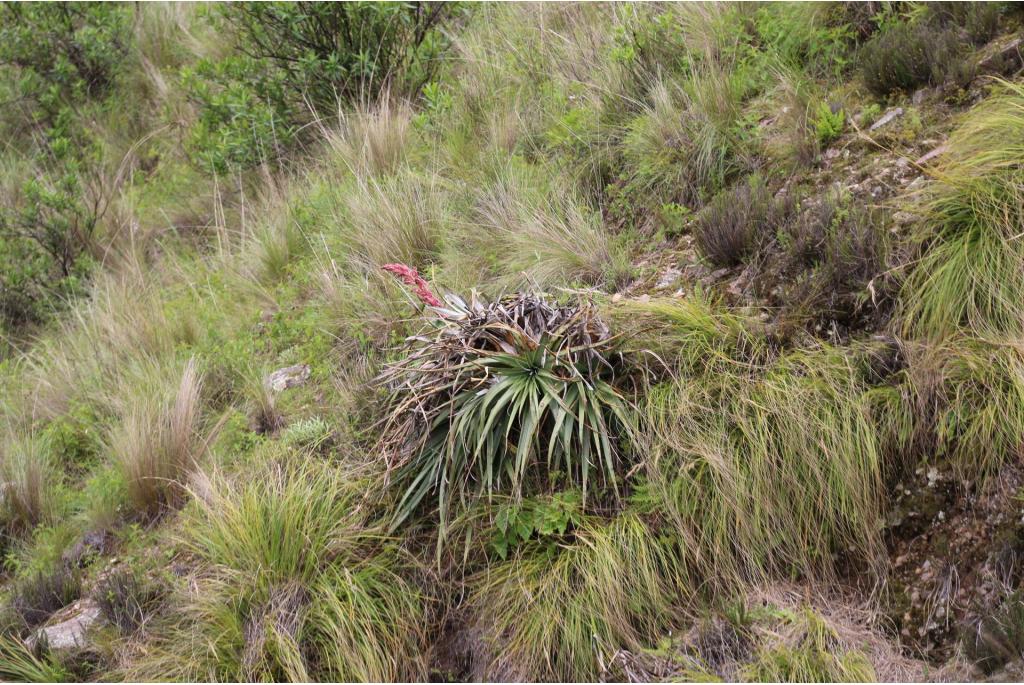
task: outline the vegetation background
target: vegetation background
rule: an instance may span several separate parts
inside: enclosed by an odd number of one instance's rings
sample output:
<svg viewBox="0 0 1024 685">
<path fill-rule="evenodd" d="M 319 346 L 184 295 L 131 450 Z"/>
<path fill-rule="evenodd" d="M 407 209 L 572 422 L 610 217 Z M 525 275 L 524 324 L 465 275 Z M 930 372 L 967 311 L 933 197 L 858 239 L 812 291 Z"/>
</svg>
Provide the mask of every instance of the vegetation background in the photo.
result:
<svg viewBox="0 0 1024 685">
<path fill-rule="evenodd" d="M 142 680 L 719 680 L 784 681 L 1019 679 L 1024 668 L 1024 94 L 1021 7 L 1012 3 L 895 2 L 612 4 L 315 3 L 52 3 L 0 3 L 0 643 L 0 678 L 29 681 Z"/>
</svg>

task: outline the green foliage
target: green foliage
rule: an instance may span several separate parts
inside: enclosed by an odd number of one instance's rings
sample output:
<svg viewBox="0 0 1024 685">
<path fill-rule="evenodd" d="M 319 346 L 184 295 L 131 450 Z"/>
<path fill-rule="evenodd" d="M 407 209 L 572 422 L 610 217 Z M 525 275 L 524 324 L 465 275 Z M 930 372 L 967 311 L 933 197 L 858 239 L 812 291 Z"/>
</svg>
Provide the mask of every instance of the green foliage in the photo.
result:
<svg viewBox="0 0 1024 685">
<path fill-rule="evenodd" d="M 79 598 L 81 591 L 81 577 L 76 571 L 67 567 L 61 563 L 57 563 L 47 570 L 36 571 L 19 579 L 10 596 L 10 606 L 26 627 L 33 628 L 43 623 L 55 612 Z"/>
<path fill-rule="evenodd" d="M 448 41 L 441 27 L 453 15 L 449 4 L 394 3 L 242 2 L 226 4 L 216 10 L 225 29 L 238 40 L 239 52 L 218 60 L 203 60 L 183 74 L 185 87 L 199 111 L 199 120 L 191 133 L 190 147 L 195 161 L 218 173 L 276 160 L 298 141 L 312 116 L 324 116 L 336 110 L 339 103 L 374 102 L 381 93 L 413 95 L 433 78 Z"/>
<path fill-rule="evenodd" d="M 333 432 L 329 423 L 321 417 L 311 417 L 306 419 L 302 419 L 290 425 L 281 435 L 282 442 L 301 448 L 310 449 L 316 449 L 330 440 Z"/>
<path fill-rule="evenodd" d="M 855 39 L 855 30 L 842 14 L 843 8 L 830 7 L 823 3 L 774 3 L 758 7 L 753 20 L 759 37 L 767 43 L 773 54 L 786 63 L 798 66 L 817 76 L 839 77 L 850 62 L 850 51 Z"/>
<path fill-rule="evenodd" d="M 845 111 L 840 107 L 834 107 L 825 102 L 821 102 L 818 107 L 812 120 L 818 142 L 822 146 L 827 146 L 840 137 L 844 129 L 846 120 Z"/>
<path fill-rule="evenodd" d="M 103 198 L 87 179 L 94 172 L 96 148 L 80 110 L 83 106 L 106 97 L 126 55 L 128 8 L 117 4 L 56 2 L 0 5 L 0 62 L 16 85 L 16 102 L 23 120 L 9 132 L 13 145 L 24 149 L 34 168 L 20 175 L 20 187 L 11 187 L 0 199 L 0 322 L 10 328 L 43 320 L 61 300 L 79 292 L 82 279 L 90 271 L 89 248 L 103 209 Z"/>
<path fill-rule="evenodd" d="M 54 512 L 53 491 L 56 479 L 51 441 L 42 435 L 9 436 L 0 456 L 0 524 L 10 532 L 23 532 L 49 519 Z"/>
<path fill-rule="evenodd" d="M 1014 344 L 1006 344 L 998 340 L 984 341 L 956 336 L 914 354 L 909 372 L 912 393 L 919 405 L 932 407 L 932 413 L 917 419 L 918 440 L 921 434 L 927 437 L 924 444 L 931 446 L 937 454 L 949 459 L 957 476 L 964 482 L 992 484 L 1004 465 L 1014 462 L 1024 434 L 1024 358 Z"/>
<path fill-rule="evenodd" d="M 19 78 L 18 85 L 24 95 L 37 99 L 41 108 L 39 116 L 52 126 L 68 104 L 80 102 L 100 94 L 110 86 L 125 55 L 129 13 L 124 6 L 88 3 L 55 2 L 26 4 L 6 3 L 0 11 L 0 64 L 17 67 Z"/>
<path fill-rule="evenodd" d="M 865 362 L 845 350 L 825 347 L 814 351 L 796 351 L 764 361 L 751 346 L 709 345 L 704 334 L 706 318 L 694 319 L 683 305 L 671 305 L 680 311 L 674 320 L 700 325 L 683 338 L 679 379 L 648 392 L 641 450 L 650 456 L 646 498 L 669 519 L 680 537 L 681 565 L 695 580 L 726 586 L 776 575 L 828 576 L 832 571 L 830 550 L 845 550 L 870 565 L 877 562 L 880 549 L 878 511 L 881 492 L 881 450 L 878 433 L 863 404 Z M 727 318 L 717 325 L 731 326 Z M 691 363 L 690 355 L 703 362 Z"/>
<path fill-rule="evenodd" d="M 864 654 L 854 649 L 846 650 L 840 648 L 837 635 L 818 615 L 808 609 L 800 613 L 782 612 L 777 613 L 788 625 L 784 629 L 788 634 L 781 640 L 777 640 L 757 652 L 752 662 L 741 669 L 741 679 L 751 682 L 870 682 L 876 679 L 874 670 Z"/>
<path fill-rule="evenodd" d="M 541 539 L 549 539 L 556 536 L 564 536 L 570 529 L 580 525 L 582 499 L 579 492 L 574 490 L 554 494 L 550 496 L 527 498 L 521 501 L 506 503 L 499 506 L 494 516 L 495 533 L 490 543 L 491 549 L 503 560 L 507 558 L 509 552 L 536 536 Z"/>
<path fill-rule="evenodd" d="M 954 77 L 963 86 L 965 80 L 969 80 L 970 74 L 964 71 L 963 54 L 964 50 L 955 27 L 943 28 L 927 21 L 917 21 L 893 24 L 878 33 L 862 47 L 859 57 L 860 69 L 868 89 L 877 95 L 884 96 L 897 91 L 908 91 L 924 85 L 939 85 Z"/>
<path fill-rule="evenodd" d="M 523 492 L 554 485 L 566 478 L 581 486 L 584 498 L 598 475 L 606 488 L 617 490 L 619 451 L 615 436 L 631 427 L 626 402 L 614 388 L 611 339 L 593 306 L 583 302 L 557 307 L 538 297 L 520 295 L 489 303 L 473 299 L 467 304 L 450 295 L 445 315 L 430 322 L 437 334 L 412 338 L 405 357 L 391 365 L 380 380 L 391 390 L 389 413 L 382 447 L 396 471 L 394 483 L 404 491 L 396 512 L 396 525 L 408 517 L 429 493 L 436 493 L 442 535 L 453 507 L 472 496 L 508 491 L 517 499 Z"/>
</svg>

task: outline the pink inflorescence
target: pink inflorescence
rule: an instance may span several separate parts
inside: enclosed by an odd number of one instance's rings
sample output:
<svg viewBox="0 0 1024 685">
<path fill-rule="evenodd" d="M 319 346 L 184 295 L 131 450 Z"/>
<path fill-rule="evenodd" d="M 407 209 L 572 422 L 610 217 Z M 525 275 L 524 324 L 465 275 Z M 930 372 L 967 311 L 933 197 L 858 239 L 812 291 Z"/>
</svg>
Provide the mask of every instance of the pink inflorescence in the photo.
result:
<svg viewBox="0 0 1024 685">
<path fill-rule="evenodd" d="M 414 292 L 417 297 L 428 306 L 435 307 L 441 307 L 442 303 L 431 291 L 427 282 L 421 277 L 416 269 L 403 264 L 395 263 L 383 265 L 382 269 L 400 277 L 405 284 L 414 288 Z"/>
</svg>

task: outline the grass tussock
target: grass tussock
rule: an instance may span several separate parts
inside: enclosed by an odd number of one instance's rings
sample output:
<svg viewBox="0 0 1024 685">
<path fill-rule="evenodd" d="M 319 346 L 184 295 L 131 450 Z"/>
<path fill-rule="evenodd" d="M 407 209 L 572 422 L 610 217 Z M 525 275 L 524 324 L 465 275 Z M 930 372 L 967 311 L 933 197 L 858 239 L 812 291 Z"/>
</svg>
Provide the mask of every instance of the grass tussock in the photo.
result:
<svg viewBox="0 0 1024 685">
<path fill-rule="evenodd" d="M 596 679 L 616 649 L 650 643 L 667 625 L 673 598 L 673 560 L 660 541 L 639 517 L 626 513 L 606 523 L 591 521 L 575 531 L 575 540 L 548 551 L 529 549 L 469 580 L 471 589 L 470 604 L 477 616 L 477 624 L 484 631 L 488 652 L 483 657 L 483 670 L 488 680 L 557 681 Z"/>
<path fill-rule="evenodd" d="M 935 347 L 923 347 L 911 350 L 910 366 L 907 372 L 911 391 L 905 401 L 910 401 L 917 417 L 912 432 L 903 431 L 913 442 L 909 444 L 948 459 L 961 482 L 991 482 L 1005 465 L 1018 462 L 1024 438 L 1024 351 L 1018 340 L 986 341 L 957 337 Z"/>
<path fill-rule="evenodd" d="M 614 286 L 621 284 L 629 272 L 628 258 L 622 246 L 615 243 L 602 225 L 600 216 L 580 198 L 562 188 L 553 188 L 521 171 L 508 168 L 477 200 L 478 223 L 487 233 L 488 245 L 480 245 L 482 249 L 494 252 L 500 271 L 520 285 L 525 277 L 531 283 L 544 287 L 557 283 L 577 283 Z"/>
<path fill-rule="evenodd" d="M 39 656 L 27 647 L 20 639 L 15 636 L 0 634 L 0 675 L 6 682 L 47 683 L 71 682 L 71 675 L 65 668 L 49 655 Z"/>
<path fill-rule="evenodd" d="M 202 377 L 195 359 L 191 359 L 185 365 L 174 390 L 167 397 L 153 396 L 151 387 L 145 389 L 147 396 L 125 406 L 119 420 L 111 429 L 107 439 L 107 446 L 123 476 L 131 503 L 136 512 L 146 515 L 154 515 L 181 502 L 188 476 L 197 466 L 205 450 L 206 442 L 200 434 Z"/>
<path fill-rule="evenodd" d="M 155 641 L 133 676 L 183 680 L 364 681 L 416 680 L 424 677 L 420 650 L 422 605 L 416 589 L 398 574 L 402 559 L 367 522 L 359 503 L 359 482 L 350 474 L 310 462 L 303 465 L 271 465 L 260 478 L 233 483 L 215 475 L 187 516 L 185 544 L 200 563 L 195 579 L 199 591 L 176 599 L 184 604 L 167 623 L 154 627 Z"/>
<path fill-rule="evenodd" d="M 880 543 L 878 532 L 881 497 L 881 449 L 875 425 L 861 396 L 865 389 L 863 362 L 844 350 L 826 347 L 816 350 L 790 352 L 764 363 L 728 357 L 728 350 L 709 348 L 695 335 L 693 355 L 704 367 L 691 374 L 692 361 L 682 352 L 683 365 L 676 379 L 651 389 L 643 412 L 647 425 L 639 447 L 649 455 L 649 479 L 641 499 L 667 517 L 679 538 L 683 566 L 696 582 L 729 585 L 787 573 L 823 578 L 832 572 L 832 552 L 843 552 L 872 567 L 879 561 Z M 690 315 L 682 306 L 680 316 Z"/>
<path fill-rule="evenodd" d="M 942 338 L 964 330 L 987 336 L 1017 332 L 1024 321 L 1024 250 L 1020 237 L 1024 199 L 1024 175 L 1018 163 L 1024 148 L 1024 87 L 1005 82 L 994 96 L 981 103 L 950 137 L 948 150 L 934 172 L 935 180 L 924 189 L 918 199 L 929 232 L 918 237 L 924 248 L 922 258 L 910 273 L 902 292 L 904 332 L 919 337 Z"/>
<path fill-rule="evenodd" d="M 42 436 L 29 435 L 18 438 L 12 436 L 4 443 L 0 457 L 0 520 L 3 526 L 13 531 L 29 529 L 47 520 L 54 511 L 52 489 L 57 485 L 51 445 Z"/>
<path fill-rule="evenodd" d="M 359 178 L 387 175 L 396 172 L 414 145 L 412 141 L 412 109 L 407 103 L 394 103 L 386 96 L 375 107 L 358 109 L 353 112 L 341 112 L 338 130 L 326 132 L 327 144 L 344 168 Z"/>
</svg>

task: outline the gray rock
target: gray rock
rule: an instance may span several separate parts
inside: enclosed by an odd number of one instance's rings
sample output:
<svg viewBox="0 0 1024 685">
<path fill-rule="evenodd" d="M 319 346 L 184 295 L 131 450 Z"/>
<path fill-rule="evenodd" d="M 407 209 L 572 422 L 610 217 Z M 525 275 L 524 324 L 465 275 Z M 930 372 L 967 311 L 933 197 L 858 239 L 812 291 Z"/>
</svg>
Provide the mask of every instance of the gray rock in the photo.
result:
<svg viewBox="0 0 1024 685">
<path fill-rule="evenodd" d="M 300 364 L 282 368 L 275 371 L 268 375 L 264 382 L 266 387 L 274 391 L 279 392 L 285 389 L 301 385 L 305 383 L 310 377 L 310 367 L 305 364 Z"/>
<path fill-rule="evenodd" d="M 947 150 L 947 145 L 943 144 L 933 149 L 915 161 L 915 164 L 920 165 L 940 155 Z"/>
<path fill-rule="evenodd" d="M 996 45 L 990 50 L 986 50 L 978 64 L 980 72 L 1008 74 L 1024 66 L 1024 39 L 1017 36 L 1004 45 Z"/>
<path fill-rule="evenodd" d="M 101 610 L 92 599 L 82 599 L 57 612 L 50 620 L 47 625 L 36 631 L 26 639 L 26 644 L 32 649 L 39 641 L 44 640 L 50 649 L 57 651 L 84 647 L 86 643 L 86 634 L 89 629 L 102 620 Z"/>
<path fill-rule="evenodd" d="M 902 116 L 904 112 L 903 108 L 899 107 L 889 109 L 889 110 L 873 124 L 870 126 L 869 131 L 874 131 L 886 125 L 898 117 Z"/>
</svg>

